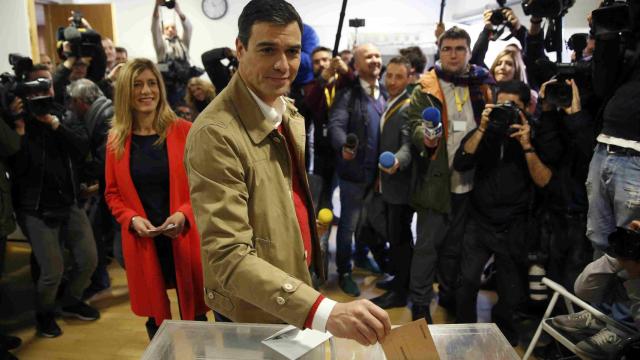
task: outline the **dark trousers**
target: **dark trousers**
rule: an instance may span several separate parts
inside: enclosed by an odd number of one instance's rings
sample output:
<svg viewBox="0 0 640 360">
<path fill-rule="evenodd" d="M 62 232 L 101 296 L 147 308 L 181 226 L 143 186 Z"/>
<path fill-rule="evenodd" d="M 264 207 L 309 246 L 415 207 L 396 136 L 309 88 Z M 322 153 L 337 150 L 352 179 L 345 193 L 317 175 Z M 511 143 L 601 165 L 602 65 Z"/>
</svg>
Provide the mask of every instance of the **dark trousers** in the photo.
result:
<svg viewBox="0 0 640 360">
<path fill-rule="evenodd" d="M 481 284 L 481 275 L 487 261 L 493 253 L 495 257 L 498 301 L 492 310 L 492 319 L 498 326 L 508 340 L 512 343 L 518 339 L 518 334 L 515 328 L 513 317 L 515 311 L 525 298 L 525 290 L 527 254 L 525 233 L 526 218 L 513 221 L 507 225 L 499 227 L 484 223 L 471 213 L 466 224 L 462 250 L 460 279 L 456 294 L 457 305 L 456 318 L 457 323 L 477 323 L 477 314 L 476 310 L 478 290 Z"/>
<path fill-rule="evenodd" d="M 451 305 L 455 304 L 455 291 L 460 263 L 460 245 L 462 241 L 467 214 L 468 202 L 468 194 L 451 194 L 451 200 L 452 212 L 448 215 L 429 210 L 418 212 L 417 233 L 416 243 L 413 250 L 410 275 L 410 289 L 412 303 L 420 305 L 429 305 L 433 296 L 433 284 L 437 277 L 439 285 L 439 299 L 441 304 Z"/>
<path fill-rule="evenodd" d="M 551 214 L 549 217 L 550 226 L 549 253 L 549 259 L 547 269 L 547 276 L 554 281 L 560 284 L 573 293 L 574 283 L 578 276 L 586 266 L 591 262 L 593 254 L 593 249 L 590 241 L 586 235 L 586 214 Z"/>
<path fill-rule="evenodd" d="M 390 260 L 389 266 L 391 271 L 395 276 L 392 286 L 392 290 L 402 294 L 407 294 L 409 290 L 409 286 L 411 265 L 413 251 L 412 246 L 413 238 L 411 230 L 411 223 L 414 211 L 411 207 L 405 204 L 401 205 L 386 203 L 387 225 L 387 238 L 390 244 L 390 250 L 389 254 Z"/>
</svg>

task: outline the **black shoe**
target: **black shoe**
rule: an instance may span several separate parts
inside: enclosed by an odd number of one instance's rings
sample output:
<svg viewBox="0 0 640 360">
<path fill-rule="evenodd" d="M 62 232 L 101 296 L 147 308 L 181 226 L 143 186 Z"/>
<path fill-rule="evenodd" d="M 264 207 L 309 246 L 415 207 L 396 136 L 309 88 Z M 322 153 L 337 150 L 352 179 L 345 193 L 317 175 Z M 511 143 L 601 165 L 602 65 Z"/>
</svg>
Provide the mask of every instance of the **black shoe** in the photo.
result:
<svg viewBox="0 0 640 360">
<path fill-rule="evenodd" d="M 355 269 L 356 268 L 371 273 L 375 275 L 381 275 L 382 273 L 379 266 L 378 265 L 374 260 L 368 257 L 358 260 L 354 260 Z"/>
<path fill-rule="evenodd" d="M 153 318 L 149 318 L 145 324 L 145 325 L 150 342 L 151 340 L 152 342 L 153 338 L 159 329 L 159 327 L 155 322 Z"/>
<path fill-rule="evenodd" d="M 89 321 L 96 320 L 100 318 L 100 313 L 94 308 L 81 301 L 79 301 L 73 305 L 64 307 L 62 307 L 61 315 L 68 317 L 73 317 L 77 318 L 81 320 Z"/>
<path fill-rule="evenodd" d="M 430 313 L 430 309 L 428 305 L 423 305 L 413 304 L 411 308 L 412 316 L 412 320 L 415 321 L 420 319 L 423 318 L 426 320 L 427 324 L 433 324 L 433 322 Z"/>
<path fill-rule="evenodd" d="M 352 297 L 356 297 L 360 296 L 360 292 L 359 288 L 357 284 L 353 279 L 351 273 L 343 273 L 345 274 L 340 274 L 339 279 L 339 286 L 341 290 Z"/>
<path fill-rule="evenodd" d="M 394 278 L 390 278 L 392 279 L 385 280 L 381 280 L 376 282 L 375 287 L 382 290 L 389 291 L 391 290 Z"/>
<path fill-rule="evenodd" d="M 388 291 L 382 295 L 372 299 L 371 300 L 374 304 L 384 309 L 387 309 L 397 307 L 403 307 L 407 305 L 407 296 L 399 293 L 395 291 Z"/>
<path fill-rule="evenodd" d="M 21 344 L 22 342 L 20 338 L 14 336 L 6 335 L 0 335 L 0 347 L 1 347 L 7 350 L 10 350 L 18 348 Z"/>
<path fill-rule="evenodd" d="M 55 317 L 53 312 L 48 312 L 44 313 L 36 313 L 36 323 L 37 335 L 43 337 L 52 338 L 60 336 L 62 333 L 62 331 L 55 321 Z"/>
<path fill-rule="evenodd" d="M 0 347 L 0 360 L 18 360 L 18 358 L 7 350 L 1 346 Z"/>
</svg>

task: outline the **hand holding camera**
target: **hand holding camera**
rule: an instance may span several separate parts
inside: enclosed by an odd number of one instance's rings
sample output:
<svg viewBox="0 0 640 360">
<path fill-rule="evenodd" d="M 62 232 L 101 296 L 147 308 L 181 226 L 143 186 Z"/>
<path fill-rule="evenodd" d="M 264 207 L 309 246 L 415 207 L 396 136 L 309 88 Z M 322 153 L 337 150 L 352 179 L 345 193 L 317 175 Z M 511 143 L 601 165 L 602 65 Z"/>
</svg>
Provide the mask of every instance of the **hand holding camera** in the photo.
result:
<svg viewBox="0 0 640 360">
<path fill-rule="evenodd" d="M 523 113 L 520 113 L 521 119 L 522 124 L 514 124 L 509 127 L 515 131 L 510 136 L 510 137 L 517 140 L 521 145 L 523 150 L 527 150 L 532 148 L 531 139 L 531 130 L 530 126 Z"/>
<path fill-rule="evenodd" d="M 556 79 L 549 80 L 542 85 L 539 93 L 539 97 L 542 102 L 542 107 L 543 111 L 552 111 L 556 105 L 554 101 L 550 101 L 547 97 L 548 93 L 548 89 L 552 89 L 552 91 L 563 85 L 571 88 L 572 97 L 569 106 L 563 108 L 567 115 L 572 115 L 581 111 L 581 100 L 578 87 L 573 79 L 564 80 L 564 85 Z M 562 102 L 566 104 L 566 101 Z"/>
</svg>

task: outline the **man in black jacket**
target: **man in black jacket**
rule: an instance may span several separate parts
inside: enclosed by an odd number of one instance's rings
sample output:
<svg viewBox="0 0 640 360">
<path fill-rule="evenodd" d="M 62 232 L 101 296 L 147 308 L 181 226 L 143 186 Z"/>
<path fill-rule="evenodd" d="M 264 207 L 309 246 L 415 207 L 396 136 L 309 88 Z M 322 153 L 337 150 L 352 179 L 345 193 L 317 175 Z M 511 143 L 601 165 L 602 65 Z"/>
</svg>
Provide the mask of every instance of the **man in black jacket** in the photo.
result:
<svg viewBox="0 0 640 360">
<path fill-rule="evenodd" d="M 73 256 L 75 266 L 61 303 L 63 315 L 75 317 L 84 320 L 94 320 L 100 317 L 98 311 L 83 303 L 80 299 L 96 266 L 96 253 L 95 244 L 87 216 L 77 205 L 79 186 L 77 166 L 88 153 L 87 133 L 83 125 L 64 116 L 63 110 L 53 100 L 54 92 L 51 86 L 48 90 L 32 94 L 27 98 L 26 105 L 27 113 L 24 119 L 24 125 L 15 129 L 21 137 L 21 149 L 11 159 L 14 184 L 15 207 L 19 223 L 30 242 L 40 270 L 37 286 L 36 317 L 38 334 L 45 337 L 56 337 L 63 333 L 55 321 L 56 294 L 61 281 L 64 268 L 62 249 L 67 247 Z M 46 66 L 35 65 L 28 75 L 29 81 L 41 78 L 51 80 L 51 74 Z"/>
<path fill-rule="evenodd" d="M 551 171 L 539 158 L 531 142 L 530 127 L 524 112 L 530 99 L 530 90 L 527 85 L 519 81 L 499 83 L 497 93 L 497 105 L 488 104 L 483 112 L 479 126 L 464 138 L 455 156 L 453 167 L 459 171 L 475 170 L 469 217 L 465 229 L 462 250 L 460 280 L 456 294 L 458 323 L 473 323 L 477 321 L 476 300 L 483 268 L 489 258 L 494 254 L 497 270 L 497 289 L 499 300 L 492 310 L 492 318 L 512 345 L 518 345 L 518 334 L 513 321 L 514 310 L 523 301 L 527 254 L 526 250 L 525 231 L 533 195 L 533 184 L 540 187 L 546 186 L 551 176 Z M 508 102 L 517 105 L 517 109 L 496 110 L 496 106 L 503 105 Z M 498 117 L 498 111 L 512 118 L 508 121 L 499 121 L 508 117 Z"/>
<path fill-rule="evenodd" d="M 380 119 L 383 112 L 387 96 L 386 91 L 378 82 L 382 64 L 380 51 L 374 45 L 366 44 L 358 47 L 355 51 L 354 59 L 358 77 L 352 86 L 342 89 L 337 95 L 329 115 L 329 137 L 334 150 L 339 154 L 336 169 L 339 178 L 341 213 L 337 233 L 337 242 L 336 259 L 340 288 L 347 294 L 357 297 L 361 292 L 351 276 L 351 248 L 352 240 L 367 189 L 372 186 L 377 174 L 378 152 L 378 145 L 380 130 Z M 355 265 L 377 273 L 381 271 L 367 255 L 368 249 L 364 244 L 356 239 Z M 350 137 L 356 139 L 353 147 L 346 145 Z"/>
<path fill-rule="evenodd" d="M 411 229 L 411 223 L 414 211 L 408 204 L 411 186 L 411 141 L 405 111 L 409 105 L 410 97 L 406 89 L 411 80 L 411 64 L 407 58 L 399 56 L 391 59 L 388 64 L 385 74 L 385 84 L 389 92 L 389 100 L 380 121 L 380 139 L 379 150 L 381 154 L 388 151 L 394 154 L 395 161 L 391 167 L 380 166 L 380 192 L 385 205 L 386 219 L 386 240 L 390 242 L 389 267 L 394 276 L 386 293 L 373 299 L 373 303 L 385 309 L 406 306 L 409 287 L 413 239 Z"/>
</svg>

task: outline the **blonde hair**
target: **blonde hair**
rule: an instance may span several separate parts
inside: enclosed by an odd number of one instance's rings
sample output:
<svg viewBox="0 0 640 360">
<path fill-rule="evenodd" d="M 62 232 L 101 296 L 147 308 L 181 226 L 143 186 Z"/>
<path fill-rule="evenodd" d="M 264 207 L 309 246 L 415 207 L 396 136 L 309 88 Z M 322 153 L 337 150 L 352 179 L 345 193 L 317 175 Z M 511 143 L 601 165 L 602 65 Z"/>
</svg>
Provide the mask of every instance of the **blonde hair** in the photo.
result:
<svg viewBox="0 0 640 360">
<path fill-rule="evenodd" d="M 167 101 L 166 91 L 163 79 L 155 65 L 151 60 L 143 58 L 136 58 L 125 63 L 120 71 L 115 85 L 114 94 L 114 116 L 111 122 L 111 127 L 109 131 L 108 149 L 115 152 L 118 159 L 123 155 L 126 141 L 133 129 L 134 115 L 132 103 L 133 101 L 133 87 L 135 79 L 145 70 L 149 70 L 153 73 L 157 80 L 160 95 L 156 111 L 156 117 L 152 126 L 159 136 L 159 138 L 156 144 L 160 144 L 166 140 L 167 130 L 176 119 L 176 115 L 170 107 Z"/>
<path fill-rule="evenodd" d="M 523 60 L 520 52 L 508 48 L 504 48 L 496 57 L 490 69 L 490 73 L 495 77 L 495 70 L 501 58 L 508 55 L 512 58 L 514 65 L 514 80 L 518 80 L 528 84 L 526 72 L 526 67 Z"/>
<path fill-rule="evenodd" d="M 195 108 L 195 103 L 196 99 L 191 95 L 190 86 L 201 86 L 206 94 L 205 100 L 207 103 L 211 101 L 215 98 L 216 94 L 216 90 L 214 85 L 210 82 L 198 77 L 192 77 L 187 84 L 187 90 L 184 99 L 187 105 L 192 108 Z"/>
</svg>

